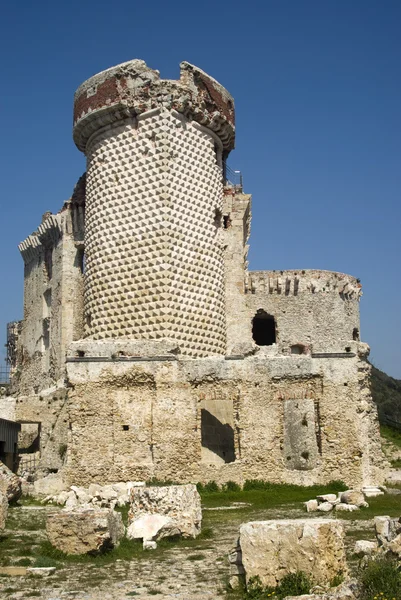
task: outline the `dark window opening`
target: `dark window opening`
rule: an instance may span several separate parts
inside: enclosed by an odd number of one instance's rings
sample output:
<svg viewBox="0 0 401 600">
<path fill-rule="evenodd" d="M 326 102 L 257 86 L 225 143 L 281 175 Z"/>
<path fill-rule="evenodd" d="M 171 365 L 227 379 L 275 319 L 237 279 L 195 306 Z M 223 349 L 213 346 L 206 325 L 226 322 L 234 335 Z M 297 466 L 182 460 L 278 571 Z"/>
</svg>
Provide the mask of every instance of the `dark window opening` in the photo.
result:
<svg viewBox="0 0 401 600">
<path fill-rule="evenodd" d="M 353 331 L 353 340 L 355 341 L 359 341 L 360 339 L 359 333 L 359 329 L 358 328 L 354 328 Z"/>
<path fill-rule="evenodd" d="M 225 463 L 235 462 L 234 431 L 230 424 L 223 423 L 206 409 L 201 409 L 201 445 L 206 448 L 224 460 Z"/>
<path fill-rule="evenodd" d="M 305 350 L 305 346 L 304 346 L 301 344 L 297 344 L 292 346 L 291 347 L 291 354 L 299 355 L 304 354 Z"/>
<path fill-rule="evenodd" d="M 221 226 L 222 216 L 222 213 L 220 209 L 216 208 L 215 210 L 214 219 L 214 225 L 218 230 Z"/>
<path fill-rule="evenodd" d="M 48 317 L 42 320 L 42 330 L 44 349 L 46 350 L 49 348 L 50 344 L 50 320 Z"/>
<path fill-rule="evenodd" d="M 123 425 L 122 428 L 124 431 L 128 431 L 129 429 L 129 425 Z"/>
<path fill-rule="evenodd" d="M 253 319 L 252 326 L 252 333 L 253 339 L 258 346 L 267 346 L 276 343 L 276 328 L 275 321 L 274 317 L 266 313 L 263 309 L 259 309 Z"/>
<path fill-rule="evenodd" d="M 231 220 L 230 215 L 224 215 L 223 220 L 223 225 L 224 229 L 227 229 L 231 227 Z"/>
<path fill-rule="evenodd" d="M 77 251 L 74 266 L 78 267 L 81 273 L 84 274 L 85 270 L 85 258 L 84 249 L 82 248 L 78 248 Z"/>
<path fill-rule="evenodd" d="M 45 248 L 44 255 L 44 262 L 46 274 L 49 281 L 52 277 L 52 268 L 53 264 L 52 257 L 52 253 L 53 251 L 51 247 L 49 248 Z"/>
</svg>

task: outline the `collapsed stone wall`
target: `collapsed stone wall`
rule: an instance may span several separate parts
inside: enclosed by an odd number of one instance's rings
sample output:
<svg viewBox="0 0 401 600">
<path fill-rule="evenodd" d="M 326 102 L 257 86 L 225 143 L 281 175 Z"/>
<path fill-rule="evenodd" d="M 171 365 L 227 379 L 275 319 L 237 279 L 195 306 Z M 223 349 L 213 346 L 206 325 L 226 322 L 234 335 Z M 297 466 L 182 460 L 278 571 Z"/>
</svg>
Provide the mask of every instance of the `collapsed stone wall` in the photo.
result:
<svg viewBox="0 0 401 600">
<path fill-rule="evenodd" d="M 293 346 L 303 346 L 315 353 L 334 352 L 346 352 L 350 342 L 360 340 L 359 302 L 362 286 L 356 278 L 340 273 L 315 270 L 288 270 L 286 271 L 264 271 L 248 272 L 246 279 L 246 303 L 248 310 L 248 326 L 252 328 L 252 320 L 259 311 L 273 316 L 275 321 L 276 339 L 283 351 L 290 353 Z"/>
<path fill-rule="evenodd" d="M 24 316 L 18 341 L 16 365 L 12 377 L 11 393 L 14 400 L 8 403 L 8 407 L 12 406 L 13 418 L 22 423 L 19 445 L 22 451 L 41 452 L 40 466 L 45 470 L 59 470 L 63 461 L 60 449 L 65 446 L 68 424 L 63 412 L 67 396 L 65 385 L 66 371 L 65 361 L 67 348 L 73 340 L 83 336 L 83 262 L 84 206 L 82 201 L 84 181 L 81 177 L 72 197 L 57 215 L 46 213 L 39 228 L 19 245 L 24 262 Z"/>
<path fill-rule="evenodd" d="M 376 435 L 377 419 L 373 405 L 359 394 L 361 383 L 358 373 L 359 357 L 344 359 L 314 359 L 306 356 L 267 358 L 259 354 L 240 359 L 178 360 L 171 355 L 169 359 L 122 357 L 120 349 L 120 360 L 114 361 L 111 353 L 97 360 L 75 358 L 68 362 L 68 372 L 72 388 L 69 394 L 69 446 L 67 458 L 67 477 L 70 483 L 86 485 L 95 480 L 101 484 L 121 480 L 169 479 L 179 482 L 216 480 L 221 483 L 230 479 L 243 484 L 245 479 L 262 479 L 306 485 L 340 479 L 353 486 L 382 482 L 385 474 L 380 444 L 369 441 Z"/>
<path fill-rule="evenodd" d="M 73 222 L 74 208 L 68 201 L 57 215 L 46 213 L 38 230 L 21 243 L 19 247 L 24 260 L 24 313 L 18 345 L 18 354 L 17 367 L 12 380 L 14 394 L 33 394 L 50 387 L 57 381 L 64 379 L 66 349 L 72 340 L 81 338 L 83 279 L 83 240 L 77 240 Z"/>
</svg>

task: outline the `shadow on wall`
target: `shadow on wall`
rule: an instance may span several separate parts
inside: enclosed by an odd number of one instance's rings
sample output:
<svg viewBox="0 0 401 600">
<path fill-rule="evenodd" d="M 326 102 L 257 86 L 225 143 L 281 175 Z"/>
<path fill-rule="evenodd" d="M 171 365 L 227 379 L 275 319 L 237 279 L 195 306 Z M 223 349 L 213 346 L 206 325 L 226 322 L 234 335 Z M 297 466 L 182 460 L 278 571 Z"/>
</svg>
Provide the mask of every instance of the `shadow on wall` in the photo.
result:
<svg viewBox="0 0 401 600">
<path fill-rule="evenodd" d="M 226 463 L 235 462 L 234 431 L 232 427 L 226 423 L 225 424 L 220 421 L 206 409 L 201 409 L 201 440 L 202 446 L 218 456 Z"/>
</svg>

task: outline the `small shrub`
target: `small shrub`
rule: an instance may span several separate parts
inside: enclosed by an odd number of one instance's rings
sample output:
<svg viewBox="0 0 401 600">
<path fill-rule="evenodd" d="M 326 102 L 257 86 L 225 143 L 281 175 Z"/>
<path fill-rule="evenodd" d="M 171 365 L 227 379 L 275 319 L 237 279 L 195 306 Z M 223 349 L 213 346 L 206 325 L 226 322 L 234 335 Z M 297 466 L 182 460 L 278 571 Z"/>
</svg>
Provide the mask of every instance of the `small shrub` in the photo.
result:
<svg viewBox="0 0 401 600">
<path fill-rule="evenodd" d="M 342 574 L 336 574 L 338 575 L 334 576 L 330 582 L 330 586 L 331 588 L 336 587 L 340 585 L 344 582 L 344 575 Z"/>
<path fill-rule="evenodd" d="M 276 594 L 277 594 L 279 598 L 284 598 L 287 596 L 295 596 L 299 595 L 308 594 L 313 584 L 311 580 L 307 574 L 301 571 L 295 573 L 291 573 L 287 575 L 281 580 L 279 585 L 276 590 Z"/>
<path fill-rule="evenodd" d="M 401 573 L 398 568 L 396 560 L 387 556 L 370 560 L 365 568 L 360 571 L 359 577 L 361 585 L 361 600 L 371 600 L 375 597 L 389 600 L 401 598 Z"/>
<path fill-rule="evenodd" d="M 222 488 L 223 491 L 232 492 L 236 492 L 241 491 L 241 487 L 235 482 L 233 481 L 229 481 L 223 485 Z"/>
<path fill-rule="evenodd" d="M 300 456 L 306 460 L 310 459 L 309 458 L 309 453 L 308 451 L 304 451 L 300 454 L 302 455 Z"/>
<path fill-rule="evenodd" d="M 246 480 L 244 484 L 243 489 L 244 491 L 257 490 L 264 490 L 269 488 L 271 484 L 262 480 Z"/>
<path fill-rule="evenodd" d="M 165 486 L 176 485 L 176 482 L 175 482 L 171 480 L 160 480 L 155 477 L 152 478 L 146 481 L 146 485 L 149 486 Z"/>
<path fill-rule="evenodd" d="M 207 493 L 215 493 L 220 491 L 218 484 L 214 481 L 210 481 L 204 485 L 204 492 Z"/>
</svg>

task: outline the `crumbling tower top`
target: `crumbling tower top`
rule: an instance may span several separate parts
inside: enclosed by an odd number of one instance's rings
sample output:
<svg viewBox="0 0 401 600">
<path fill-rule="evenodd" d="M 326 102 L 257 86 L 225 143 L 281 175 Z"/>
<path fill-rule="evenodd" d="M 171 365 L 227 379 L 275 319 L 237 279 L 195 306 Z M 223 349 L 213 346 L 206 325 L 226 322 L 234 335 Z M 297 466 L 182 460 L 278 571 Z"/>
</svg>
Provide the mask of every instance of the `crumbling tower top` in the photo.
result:
<svg viewBox="0 0 401 600">
<path fill-rule="evenodd" d="M 75 94 L 74 105 L 74 140 L 78 148 L 85 153 L 86 145 L 91 135 L 101 127 L 111 124 L 126 118 L 135 117 L 152 109 L 173 109 L 182 114 L 189 120 L 193 120 L 206 127 L 216 134 L 222 143 L 225 156 L 234 148 L 235 134 L 235 121 L 234 100 L 225 88 L 202 70 L 187 62 L 180 63 L 180 80 L 161 80 L 159 71 L 149 68 L 143 60 L 135 59 L 118 65 L 96 74 L 80 85 Z"/>
</svg>

